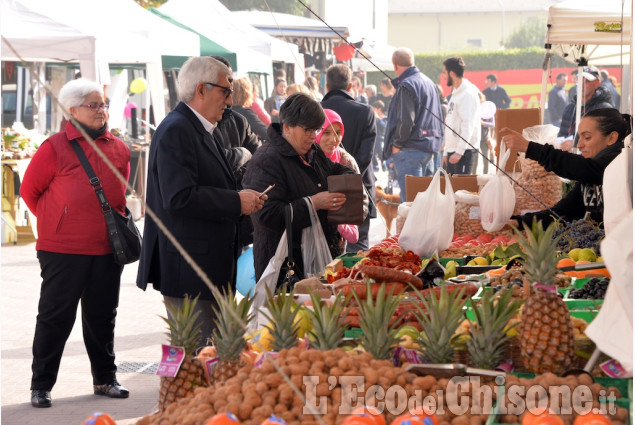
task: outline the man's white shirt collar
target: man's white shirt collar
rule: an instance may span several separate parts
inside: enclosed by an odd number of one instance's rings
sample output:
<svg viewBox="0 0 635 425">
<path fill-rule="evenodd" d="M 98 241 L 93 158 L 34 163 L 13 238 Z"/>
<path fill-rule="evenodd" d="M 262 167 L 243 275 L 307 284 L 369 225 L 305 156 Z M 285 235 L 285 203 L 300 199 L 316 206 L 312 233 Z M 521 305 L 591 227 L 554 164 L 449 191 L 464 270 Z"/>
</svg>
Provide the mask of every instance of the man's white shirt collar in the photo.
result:
<svg viewBox="0 0 635 425">
<path fill-rule="evenodd" d="M 214 123 L 214 124 L 210 122 L 187 103 L 185 103 L 192 111 L 200 121 L 204 127 L 207 132 L 212 133 L 216 127 L 218 123 Z"/>
</svg>

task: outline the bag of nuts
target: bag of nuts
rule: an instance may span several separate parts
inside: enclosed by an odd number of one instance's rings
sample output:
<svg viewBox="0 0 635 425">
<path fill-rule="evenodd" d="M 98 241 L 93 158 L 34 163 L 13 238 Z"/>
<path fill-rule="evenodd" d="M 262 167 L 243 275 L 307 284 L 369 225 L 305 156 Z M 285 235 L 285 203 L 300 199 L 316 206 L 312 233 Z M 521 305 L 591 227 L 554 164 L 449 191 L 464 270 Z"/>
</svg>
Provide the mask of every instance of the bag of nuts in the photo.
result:
<svg viewBox="0 0 635 425">
<path fill-rule="evenodd" d="M 464 235 L 470 234 L 475 236 L 485 232 L 481 224 L 479 202 L 479 194 L 470 192 L 464 190 L 460 190 L 455 193 L 455 209 L 454 232 L 461 236 Z"/>
<path fill-rule="evenodd" d="M 536 161 L 526 158 L 522 153 L 519 159 L 521 170 L 521 175 L 517 180 L 519 184 L 514 184 L 514 188 L 516 195 L 516 205 L 514 211 L 515 215 L 523 214 L 529 212 L 544 210 L 546 206 L 551 207 L 557 203 L 562 197 L 562 187 L 560 178 L 554 172 L 548 172 Z M 541 125 L 527 128 L 523 130 L 523 137 L 541 144 L 555 144 L 558 129 L 551 125 Z M 521 186 L 525 188 L 545 205 L 543 205 L 532 196 L 520 187 Z"/>
</svg>

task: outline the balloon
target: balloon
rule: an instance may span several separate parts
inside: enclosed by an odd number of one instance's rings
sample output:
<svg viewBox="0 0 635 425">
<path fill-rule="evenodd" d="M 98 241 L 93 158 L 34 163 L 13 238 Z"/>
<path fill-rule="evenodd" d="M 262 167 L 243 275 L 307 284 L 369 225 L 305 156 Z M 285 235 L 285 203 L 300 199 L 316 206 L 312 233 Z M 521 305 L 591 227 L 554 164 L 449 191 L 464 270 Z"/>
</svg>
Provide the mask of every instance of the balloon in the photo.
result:
<svg viewBox="0 0 635 425">
<path fill-rule="evenodd" d="M 125 107 L 124 110 L 124 116 L 127 118 L 131 118 L 131 109 L 136 108 L 138 108 L 137 104 L 133 102 L 128 102 Z"/>
<path fill-rule="evenodd" d="M 484 101 L 486 102 L 481 103 L 481 119 L 490 119 L 494 117 L 496 112 L 496 106 L 493 102 L 489 101 Z"/>
<path fill-rule="evenodd" d="M 146 80 L 144 78 L 138 77 L 133 80 L 130 84 L 129 88 L 131 93 L 138 94 L 143 92 L 146 90 L 147 86 Z"/>
<path fill-rule="evenodd" d="M 237 260 L 237 270 L 236 287 L 238 292 L 246 297 L 251 290 L 252 295 L 256 285 L 254 262 L 253 251 L 253 247 L 249 247 Z"/>
</svg>

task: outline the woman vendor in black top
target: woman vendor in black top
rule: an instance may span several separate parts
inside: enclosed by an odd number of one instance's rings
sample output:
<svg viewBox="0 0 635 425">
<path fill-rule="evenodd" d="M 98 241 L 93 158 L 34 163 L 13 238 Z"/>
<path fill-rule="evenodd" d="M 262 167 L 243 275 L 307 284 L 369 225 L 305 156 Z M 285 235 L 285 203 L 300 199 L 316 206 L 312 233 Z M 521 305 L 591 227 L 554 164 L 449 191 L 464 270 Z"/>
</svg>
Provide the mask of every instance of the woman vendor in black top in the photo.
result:
<svg viewBox="0 0 635 425">
<path fill-rule="evenodd" d="M 512 217 L 512 224 L 519 226 L 521 222 L 530 225 L 534 216 L 545 225 L 557 218 L 554 213 L 568 222 L 583 218 L 588 213 L 593 221 L 600 223 L 603 221 L 603 204 L 602 185 L 604 170 L 622 150 L 624 138 L 631 133 L 631 117 L 612 108 L 603 108 L 588 112 L 581 120 L 578 129 L 580 137 L 578 144 L 581 155 L 571 153 L 557 149 L 549 145 L 543 145 L 526 140 L 517 132 L 507 128 L 501 130 L 503 140 L 508 148 L 526 153 L 526 158 L 535 160 L 547 170 L 553 172 L 559 176 L 576 181 L 574 188 L 551 209 Z"/>
</svg>

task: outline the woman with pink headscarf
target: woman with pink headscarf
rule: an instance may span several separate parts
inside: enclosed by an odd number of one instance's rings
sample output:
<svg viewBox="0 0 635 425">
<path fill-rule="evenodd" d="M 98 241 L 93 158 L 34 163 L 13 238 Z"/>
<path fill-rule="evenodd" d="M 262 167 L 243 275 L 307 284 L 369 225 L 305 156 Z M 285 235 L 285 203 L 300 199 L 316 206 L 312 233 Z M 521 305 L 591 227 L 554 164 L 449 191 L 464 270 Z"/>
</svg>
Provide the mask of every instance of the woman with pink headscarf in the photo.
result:
<svg viewBox="0 0 635 425">
<path fill-rule="evenodd" d="M 344 132 L 344 126 L 341 117 L 334 111 L 330 109 L 323 109 L 326 115 L 326 119 L 322 129 L 316 137 L 316 143 L 318 143 L 327 157 L 334 162 L 339 163 L 352 169 L 358 174 L 360 174 L 359 168 L 354 158 L 341 146 L 341 142 Z M 350 243 L 357 243 L 359 236 L 358 226 L 342 224 L 338 226 L 338 230 L 343 238 Z"/>
</svg>

